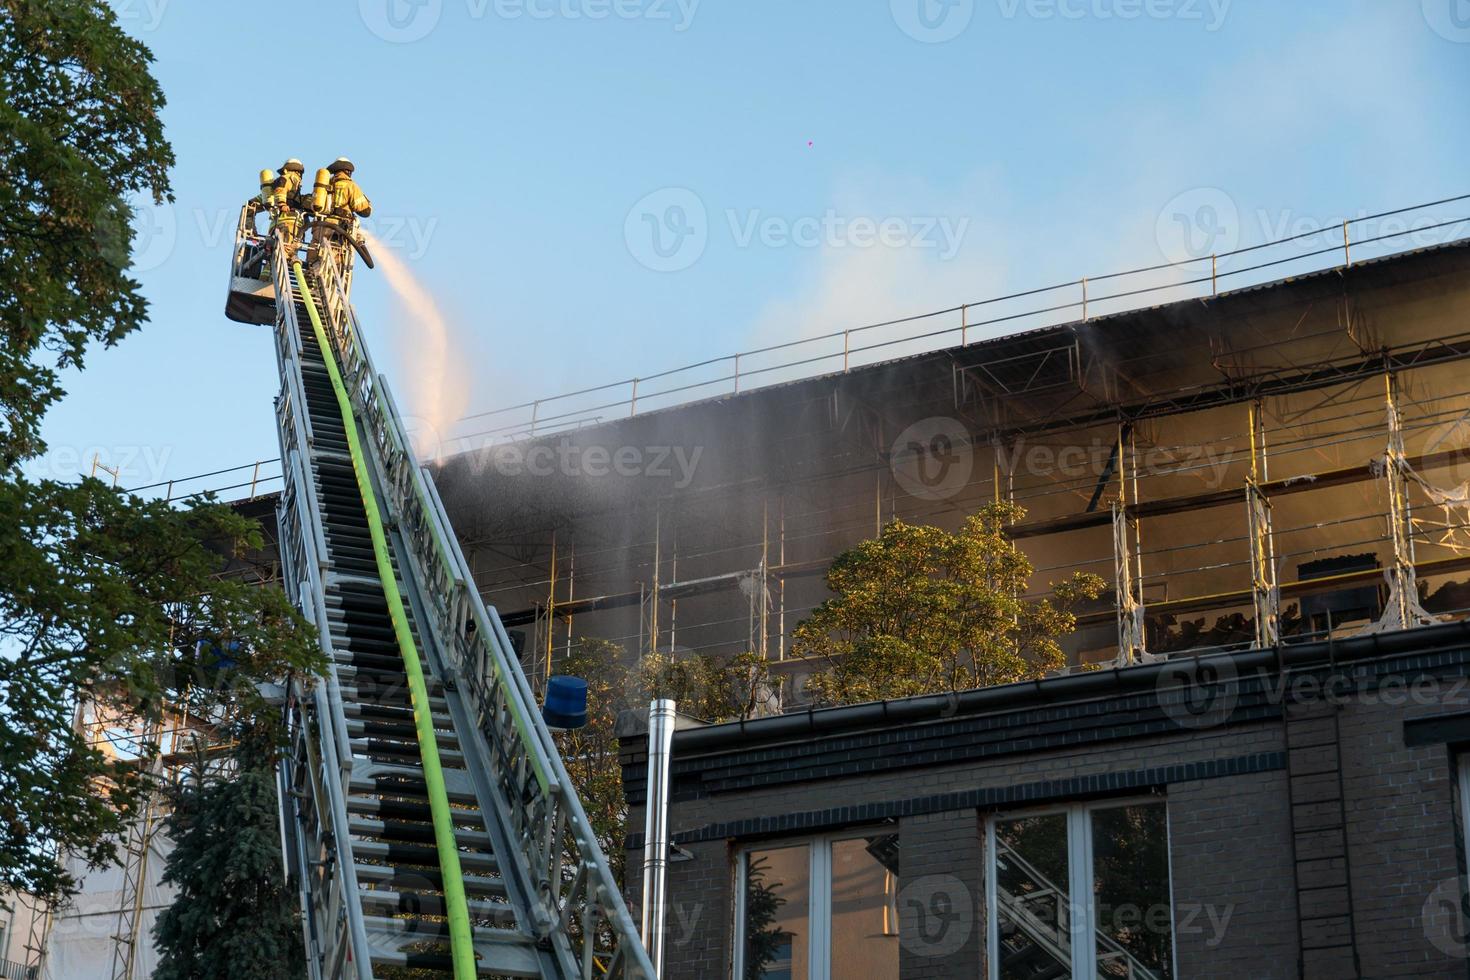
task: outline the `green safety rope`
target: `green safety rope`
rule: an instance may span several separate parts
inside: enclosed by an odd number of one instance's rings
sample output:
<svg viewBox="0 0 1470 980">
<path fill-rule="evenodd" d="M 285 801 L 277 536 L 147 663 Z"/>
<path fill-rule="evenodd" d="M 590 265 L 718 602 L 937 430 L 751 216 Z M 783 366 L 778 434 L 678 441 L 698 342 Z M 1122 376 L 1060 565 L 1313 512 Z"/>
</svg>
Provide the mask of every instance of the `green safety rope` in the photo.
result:
<svg viewBox="0 0 1470 980">
<path fill-rule="evenodd" d="M 421 758 L 443 883 L 455 980 L 475 980 L 477 969 L 460 860 L 421 661 L 408 624 L 408 617 L 397 584 L 377 499 L 371 483 L 351 403 L 330 343 L 307 283 L 301 262 L 293 262 L 293 270 L 332 384 L 347 436 L 354 473 L 366 513 L 378 572 L 408 679 Z"/>
</svg>

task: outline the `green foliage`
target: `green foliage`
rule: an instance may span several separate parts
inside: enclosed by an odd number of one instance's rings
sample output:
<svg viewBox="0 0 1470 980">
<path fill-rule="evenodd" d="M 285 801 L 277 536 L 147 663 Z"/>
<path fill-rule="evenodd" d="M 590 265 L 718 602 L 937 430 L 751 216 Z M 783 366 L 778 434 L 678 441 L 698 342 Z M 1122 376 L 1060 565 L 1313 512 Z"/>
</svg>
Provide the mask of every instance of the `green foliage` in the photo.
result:
<svg viewBox="0 0 1470 980">
<path fill-rule="evenodd" d="M 1074 604 L 1100 596 L 1105 584 L 1095 575 L 1079 573 L 1053 586 L 1049 599 L 1025 599 L 1033 566 L 1005 534 L 1005 527 L 1025 515 L 1019 505 L 995 503 L 968 518 L 958 532 L 891 521 L 878 537 L 861 543 L 834 559 L 825 579 L 833 595 L 793 631 L 793 653 L 820 662 L 822 670 L 808 682 L 806 693 L 816 704 L 843 704 L 963 690 L 1037 678 L 1065 664 L 1058 639 L 1075 629 Z"/>
<path fill-rule="evenodd" d="M 126 826 L 145 787 L 139 762 L 110 759 L 90 747 L 72 725 L 74 705 L 86 699 L 126 706 L 144 718 L 158 717 L 164 702 L 189 703 L 193 714 L 229 709 L 247 716 L 265 710 L 255 682 L 321 667 L 312 634 L 279 591 L 220 577 L 225 552 L 261 546 L 259 526 L 220 505 L 184 510 L 125 496 L 92 479 L 76 486 L 0 479 L 0 650 L 0 712 L 7 722 L 0 730 L 0 885 L 55 900 L 74 890 L 76 884 L 47 851 L 57 845 L 98 866 L 114 857 L 112 838 Z M 199 641 L 237 646 L 233 670 L 214 672 L 195 652 Z"/>
<path fill-rule="evenodd" d="M 749 652 L 729 658 L 722 658 L 701 654 L 688 654 L 677 657 L 663 653 L 646 656 L 638 665 L 636 686 L 644 701 L 639 707 L 656 698 L 671 699 L 677 701 L 679 713 L 713 723 L 746 719 L 754 716 L 774 683 L 769 670 L 769 662 L 758 654 Z"/>
<path fill-rule="evenodd" d="M 558 667 L 558 673 L 584 678 L 588 684 L 588 725 L 581 729 L 553 735 L 565 766 L 617 880 L 624 881 L 626 857 L 622 839 L 626 808 L 623 798 L 616 723 L 619 712 L 634 705 L 637 699 L 623 647 L 603 639 L 580 638 L 573 646 L 568 657 Z"/>
<path fill-rule="evenodd" d="M 174 903 L 159 916 L 153 934 L 162 958 L 152 976 L 157 980 L 293 980 L 306 974 L 298 905 L 283 876 L 278 825 L 275 774 L 276 749 L 271 725 L 241 724 L 233 727 L 234 743 L 223 760 L 200 746 L 182 782 L 168 792 L 171 811 L 162 824 L 175 845 L 167 860 L 163 881 L 178 888 Z"/>
<path fill-rule="evenodd" d="M 54 857 L 59 848 L 97 868 L 117 857 L 115 840 L 135 816 L 149 760 L 109 759 L 72 728 L 77 704 L 94 700 L 147 719 L 160 717 L 165 702 L 188 702 L 194 714 L 262 711 L 256 681 L 279 680 L 291 670 L 314 674 L 324 666 L 308 629 L 279 592 L 221 578 L 229 554 L 261 545 L 259 526 L 212 502 L 181 508 L 125 496 L 92 479 L 73 485 L 24 479 L 19 466 L 45 449 L 39 434 L 46 410 L 62 395 L 59 370 L 81 368 L 90 345 L 111 346 L 144 323 L 146 304 L 126 271 L 131 261 L 130 194 L 159 203 L 169 199 L 168 168 L 174 160 L 159 120 L 164 98 L 151 73 L 148 49 L 122 32 L 110 7 L 100 0 L 0 0 L 0 333 L 0 772 L 0 890 L 24 890 L 52 903 L 73 894 L 77 884 Z M 222 673 L 196 655 L 197 641 L 229 645 L 237 665 Z"/>
<path fill-rule="evenodd" d="M 39 427 L 43 414 L 62 394 L 56 368 L 82 367 L 88 344 L 112 345 L 143 323 L 147 308 L 136 281 L 126 275 L 132 240 L 128 194 L 148 195 L 156 204 L 171 199 L 167 174 L 174 155 L 161 130 L 162 91 L 150 73 L 151 54 L 145 46 L 125 34 L 103 0 L 0 0 L 0 211 L 0 471 L 42 451 Z"/>
<path fill-rule="evenodd" d="M 752 652 L 724 660 L 702 655 L 651 655 L 633 663 L 621 645 L 601 639 L 580 638 L 557 667 L 558 673 L 580 677 L 588 682 L 589 723 L 583 730 L 555 734 L 559 752 L 618 881 L 624 880 L 626 857 L 623 843 L 627 811 L 623 793 L 616 726 L 619 713 L 628 710 L 646 713 L 649 702 L 657 697 L 677 700 L 680 713 L 715 722 L 751 717 L 770 678 L 765 660 Z"/>
</svg>

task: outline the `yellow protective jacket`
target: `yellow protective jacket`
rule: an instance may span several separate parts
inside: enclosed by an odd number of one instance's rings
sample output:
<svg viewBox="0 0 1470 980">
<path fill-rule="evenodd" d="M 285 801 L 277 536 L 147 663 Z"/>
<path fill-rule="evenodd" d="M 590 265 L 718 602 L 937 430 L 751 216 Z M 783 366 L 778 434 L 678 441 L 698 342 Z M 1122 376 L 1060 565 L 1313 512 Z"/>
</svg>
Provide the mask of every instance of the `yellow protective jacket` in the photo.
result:
<svg viewBox="0 0 1470 980">
<path fill-rule="evenodd" d="M 274 183 L 271 202 L 272 206 L 278 209 L 288 207 L 294 209 L 300 207 L 299 194 L 303 175 L 292 171 L 286 171 L 281 174 Z"/>
<path fill-rule="evenodd" d="M 344 173 L 339 173 L 333 175 L 330 185 L 331 194 L 330 207 L 333 214 L 341 218 L 350 219 L 354 214 L 361 217 L 371 216 L 371 203 L 351 177 Z"/>
</svg>

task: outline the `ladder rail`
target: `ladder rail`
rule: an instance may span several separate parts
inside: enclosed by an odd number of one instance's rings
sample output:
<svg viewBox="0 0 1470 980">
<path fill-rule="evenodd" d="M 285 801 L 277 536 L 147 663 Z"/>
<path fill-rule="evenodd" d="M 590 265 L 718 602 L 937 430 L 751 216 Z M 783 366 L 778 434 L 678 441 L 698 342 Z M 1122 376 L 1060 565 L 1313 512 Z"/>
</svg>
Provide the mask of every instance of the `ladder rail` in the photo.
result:
<svg viewBox="0 0 1470 980">
<path fill-rule="evenodd" d="M 358 980 L 372 980 L 369 944 L 351 850 L 346 797 L 352 766 L 352 754 L 336 673 L 330 670 L 307 689 L 297 680 L 291 698 L 297 705 L 293 735 L 319 751 L 308 755 L 308 781 L 323 784 L 309 795 L 315 804 L 315 841 L 308 840 L 304 820 L 290 820 L 298 844 L 296 873 L 302 893 L 318 899 L 302 906 L 312 932 L 325 947 L 321 952 L 344 965 L 349 961 Z M 290 461 L 283 471 L 284 484 L 278 518 L 283 573 L 288 592 L 317 628 L 320 647 L 330 663 L 333 652 L 322 578 L 328 566 L 322 510 L 305 462 L 313 441 L 301 380 L 299 325 L 296 320 L 288 251 L 278 235 L 273 250 L 273 278 L 277 299 L 277 331 L 285 389 L 277 409 L 282 458 Z M 316 741 L 311 735 L 311 721 L 304 712 L 304 697 L 313 705 L 318 726 L 329 726 L 330 736 Z M 284 784 L 295 787 L 290 758 L 282 761 Z M 297 813 L 294 799 L 282 798 L 282 817 Z M 321 974 L 317 956 L 308 956 L 313 979 Z M 320 873 L 326 894 L 313 886 Z M 316 858 L 324 850 L 331 858 Z"/>
<path fill-rule="evenodd" d="M 404 541 L 410 566 L 423 577 L 417 591 L 431 622 L 424 624 L 450 662 L 446 664 L 489 746 L 488 763 L 497 787 L 496 800 L 520 866 L 535 887 L 535 927 L 558 948 L 559 958 L 574 957 L 574 976 L 590 975 L 596 959 L 609 959 L 607 976 L 653 977 L 652 967 L 583 808 L 578 800 L 498 616 L 483 603 L 432 483 L 406 443 L 401 419 L 381 375 L 374 368 L 349 299 L 343 258 L 329 248 L 320 255 L 316 267 L 326 314 L 324 324 L 337 351 L 344 380 L 357 415 L 369 437 L 370 456 L 377 467 L 389 519 Z M 588 913 L 606 924 L 616 946 L 611 950 L 597 949 L 598 928 L 585 928 L 575 951 L 567 928 L 573 916 Z M 573 846 L 575 867 L 562 868 L 564 834 Z"/>
<path fill-rule="evenodd" d="M 405 666 L 413 702 L 413 713 L 424 779 L 427 787 L 436 849 L 443 878 L 446 917 L 448 921 L 455 980 L 475 980 L 477 968 L 463 878 L 438 743 L 430 713 L 429 696 L 421 660 L 409 626 L 409 619 L 397 582 L 381 514 L 357 428 L 356 414 L 300 261 L 293 263 L 293 272 L 318 341 L 342 417 L 357 485 L 367 517 L 377 571 L 388 605 L 397 644 Z"/>
</svg>

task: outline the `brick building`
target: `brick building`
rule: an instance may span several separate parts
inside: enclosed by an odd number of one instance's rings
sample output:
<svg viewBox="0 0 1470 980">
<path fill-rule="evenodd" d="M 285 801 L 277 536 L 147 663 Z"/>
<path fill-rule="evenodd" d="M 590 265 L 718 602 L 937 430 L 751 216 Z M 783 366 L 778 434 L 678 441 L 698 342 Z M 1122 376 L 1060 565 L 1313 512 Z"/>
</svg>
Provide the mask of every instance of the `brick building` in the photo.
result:
<svg viewBox="0 0 1470 980">
<path fill-rule="evenodd" d="M 960 694 L 793 714 L 675 733 L 671 823 L 679 852 L 670 866 L 668 952 L 671 978 L 736 976 L 865 978 L 1064 977 L 1092 962 L 1096 977 L 1274 978 L 1465 977 L 1464 858 L 1464 746 L 1470 743 L 1470 627 L 1453 623 L 1406 632 L 1140 665 Z M 624 776 L 632 828 L 642 827 L 645 742 L 624 739 Z M 787 900 L 773 915 L 750 917 L 751 894 L 765 888 Z M 764 971 L 751 973 L 752 932 L 777 937 Z M 641 866 L 641 833 L 629 839 L 629 868 Z"/>
</svg>

